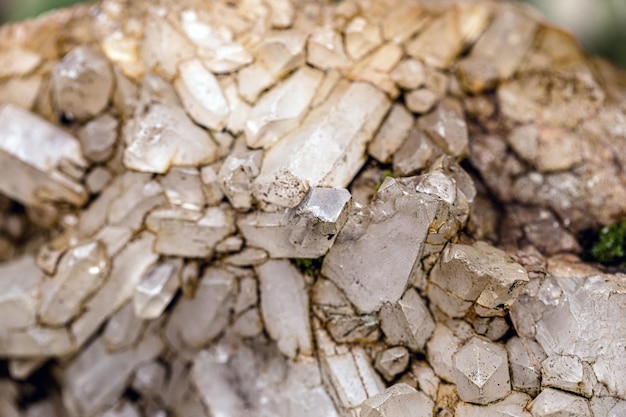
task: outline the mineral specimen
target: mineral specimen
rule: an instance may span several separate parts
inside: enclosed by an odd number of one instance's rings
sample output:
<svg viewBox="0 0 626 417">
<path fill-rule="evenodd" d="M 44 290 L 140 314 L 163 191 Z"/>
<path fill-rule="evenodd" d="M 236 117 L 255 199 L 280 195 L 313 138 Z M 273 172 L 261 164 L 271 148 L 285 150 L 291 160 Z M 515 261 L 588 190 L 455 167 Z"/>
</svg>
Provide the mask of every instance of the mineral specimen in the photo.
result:
<svg viewBox="0 0 626 417">
<path fill-rule="evenodd" d="M 100 0 L 97 4 L 58 11 L 38 19 L 0 27 L 0 411 L 1 417 L 477 417 L 622 416 L 626 414 L 626 287 L 620 231 L 626 217 L 626 75 L 602 60 L 586 56 L 572 36 L 541 21 L 532 10 L 498 0 L 186 1 Z M 587 237 L 602 229 L 600 245 L 589 251 Z M 591 263 L 589 254 L 612 265 Z"/>
</svg>

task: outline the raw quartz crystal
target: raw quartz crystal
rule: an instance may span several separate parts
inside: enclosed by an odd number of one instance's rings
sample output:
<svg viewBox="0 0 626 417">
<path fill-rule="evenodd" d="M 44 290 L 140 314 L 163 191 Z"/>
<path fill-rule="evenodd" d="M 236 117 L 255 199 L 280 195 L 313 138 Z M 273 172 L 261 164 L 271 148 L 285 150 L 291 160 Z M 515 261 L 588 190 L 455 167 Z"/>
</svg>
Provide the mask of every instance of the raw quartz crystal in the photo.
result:
<svg viewBox="0 0 626 417">
<path fill-rule="evenodd" d="M 378 0 L 305 3 L 288 0 L 188 2 L 103 0 L 95 6 L 80 6 L 0 29 L 0 368 L 0 415 L 14 417 L 282 416 L 325 417 L 438 416 L 486 417 L 620 416 L 626 413 L 624 276 L 617 267 L 606 268 L 581 260 L 580 232 L 605 226 L 626 215 L 625 147 L 624 74 L 604 61 L 586 56 L 571 35 L 544 23 L 532 10 L 499 1 Z"/>
</svg>

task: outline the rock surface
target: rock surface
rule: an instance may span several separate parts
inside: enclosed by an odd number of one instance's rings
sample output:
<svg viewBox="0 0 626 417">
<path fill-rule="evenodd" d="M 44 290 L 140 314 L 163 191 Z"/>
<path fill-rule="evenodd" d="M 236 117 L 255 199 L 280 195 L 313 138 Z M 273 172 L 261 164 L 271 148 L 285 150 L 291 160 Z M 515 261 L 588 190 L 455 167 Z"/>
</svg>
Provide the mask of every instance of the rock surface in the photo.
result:
<svg viewBox="0 0 626 417">
<path fill-rule="evenodd" d="M 626 217 L 626 74 L 607 63 L 587 56 L 570 35 L 549 25 L 529 9 L 501 1 L 345 0 L 337 2 L 245 1 L 102 0 L 0 28 L 0 415 L 10 417 L 384 417 L 621 416 L 626 414 L 626 283 L 623 265 L 603 266 L 587 261 L 586 234 Z"/>
</svg>

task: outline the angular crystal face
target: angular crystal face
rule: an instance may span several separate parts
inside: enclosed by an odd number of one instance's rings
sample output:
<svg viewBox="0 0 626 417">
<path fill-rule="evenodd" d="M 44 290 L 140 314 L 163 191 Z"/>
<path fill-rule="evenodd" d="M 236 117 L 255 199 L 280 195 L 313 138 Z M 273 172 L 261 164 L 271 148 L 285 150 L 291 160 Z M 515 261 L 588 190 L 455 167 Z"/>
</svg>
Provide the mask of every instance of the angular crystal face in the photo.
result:
<svg viewBox="0 0 626 417">
<path fill-rule="evenodd" d="M 584 246 L 587 234 L 626 216 L 626 117 L 624 73 L 604 61 L 588 57 L 574 38 L 518 5 L 488 1 L 380 0 L 335 2 L 190 0 L 182 6 L 171 0 L 103 0 L 0 28 L 0 362 L 0 415 L 10 417 L 268 417 L 433 417 L 621 416 L 626 414 L 626 307 L 623 265 L 589 264 Z"/>
<path fill-rule="evenodd" d="M 454 355 L 454 373 L 459 397 L 466 402 L 481 404 L 487 404 L 503 398 L 509 394 L 511 390 L 509 372 L 509 367 L 506 350 L 499 345 L 477 338 L 472 338 Z"/>
</svg>

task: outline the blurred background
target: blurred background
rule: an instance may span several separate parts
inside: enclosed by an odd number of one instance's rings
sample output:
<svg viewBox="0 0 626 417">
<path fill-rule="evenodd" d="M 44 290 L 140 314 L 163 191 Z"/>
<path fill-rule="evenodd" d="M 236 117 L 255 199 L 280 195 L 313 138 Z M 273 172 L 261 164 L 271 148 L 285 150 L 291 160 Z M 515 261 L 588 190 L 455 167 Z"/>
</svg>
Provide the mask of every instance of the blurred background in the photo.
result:
<svg viewBox="0 0 626 417">
<path fill-rule="evenodd" d="M 574 32 L 588 50 L 604 56 L 622 66 L 626 68 L 626 0 L 520 0 L 536 7 L 553 22 Z M 77 2 L 77 0 L 0 0 L 0 22 L 21 20 L 41 13 L 51 9 L 63 7 Z"/>
</svg>

